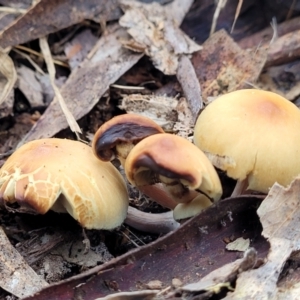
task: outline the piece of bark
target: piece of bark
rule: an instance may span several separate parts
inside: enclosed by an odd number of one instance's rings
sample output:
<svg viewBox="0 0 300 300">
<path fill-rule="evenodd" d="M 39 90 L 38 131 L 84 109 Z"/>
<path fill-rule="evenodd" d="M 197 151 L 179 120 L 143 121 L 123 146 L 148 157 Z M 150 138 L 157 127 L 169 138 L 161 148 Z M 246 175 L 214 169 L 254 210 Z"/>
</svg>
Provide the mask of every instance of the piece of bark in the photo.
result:
<svg viewBox="0 0 300 300">
<path fill-rule="evenodd" d="M 26 298 L 38 300 L 48 298 L 61 300 L 79 297 L 79 295 L 84 295 L 84 300 L 90 300 L 110 294 L 116 291 L 133 291 L 145 288 L 146 284 L 153 280 L 159 280 L 163 289 L 172 284 L 172 279 L 177 278 L 184 284 L 198 280 L 212 271 L 226 264 L 236 260 L 237 256 L 235 252 L 225 250 L 224 239 L 233 236 L 242 236 L 251 240 L 251 246 L 257 250 L 259 259 L 264 257 L 269 245 L 260 235 L 260 227 L 256 213 L 256 209 L 261 200 L 254 197 L 241 197 L 233 199 L 224 200 L 183 224 L 180 228 L 158 239 L 152 243 L 129 252 L 101 266 L 50 287 L 33 296 Z"/>
<path fill-rule="evenodd" d="M 192 117 L 191 124 L 195 124 L 196 121 L 201 109 L 203 108 L 203 102 L 201 92 L 201 88 L 194 68 L 189 58 L 184 54 L 179 60 L 177 72 L 177 78 L 181 85 L 186 98 L 188 102 Z"/>
<path fill-rule="evenodd" d="M 0 35 L 0 47 L 4 48 L 17 45 L 42 37 L 59 30 L 81 22 L 85 19 L 101 18 L 104 22 L 114 20 L 119 17 L 121 12 L 118 6 L 117 0 L 90 0 L 86 1 L 78 0 L 55 0 L 51 1 L 45 0 L 41 0 L 29 9 L 28 12 L 19 18 L 7 28 L 2 31 Z"/>
</svg>

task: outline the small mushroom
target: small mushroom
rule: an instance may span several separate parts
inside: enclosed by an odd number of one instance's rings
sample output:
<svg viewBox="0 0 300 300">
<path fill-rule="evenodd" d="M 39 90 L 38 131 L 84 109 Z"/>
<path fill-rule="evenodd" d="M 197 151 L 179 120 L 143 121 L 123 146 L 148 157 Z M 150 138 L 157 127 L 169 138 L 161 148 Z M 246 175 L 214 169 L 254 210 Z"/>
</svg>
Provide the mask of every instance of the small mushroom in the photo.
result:
<svg viewBox="0 0 300 300">
<path fill-rule="evenodd" d="M 151 135 L 164 132 L 160 126 L 150 119 L 146 117 L 134 114 L 124 114 L 115 117 L 102 125 L 95 134 L 93 141 L 92 147 L 95 154 L 101 161 L 112 161 L 115 157 L 119 159 L 122 165 L 124 165 L 125 160 L 132 148 L 141 140 Z"/>
<path fill-rule="evenodd" d="M 163 184 L 165 192 L 177 203 L 184 203 L 187 205 L 178 207 L 176 215 L 176 219 L 180 219 L 194 215 L 207 207 L 207 200 L 216 201 L 220 199 L 222 192 L 222 188 L 217 174 L 213 166 L 204 154 L 198 148 L 188 141 L 181 137 L 166 133 L 164 134 L 159 134 L 147 137 L 136 145 L 131 151 L 128 156 L 125 163 L 125 173 L 130 183 L 141 189 L 159 183 Z M 188 203 L 193 204 L 195 208 L 188 216 L 184 212 L 180 213 L 180 207 L 184 208 L 188 207 Z M 161 197 L 154 198 L 152 194 L 151 196 L 156 202 L 160 203 Z M 202 201 L 200 197 L 193 203 L 193 200 L 200 196 L 198 194 L 204 194 Z"/>
<path fill-rule="evenodd" d="M 246 183 L 248 189 L 266 193 L 275 182 L 287 186 L 300 172 L 300 159 L 296 159 L 300 153 L 300 111 L 293 103 L 274 93 L 255 89 L 247 89 L 235 91 L 219 97 L 206 107 L 197 120 L 194 133 L 194 142 L 208 157 L 216 167 L 227 172 L 228 176 L 239 181 L 238 187 Z"/>
<path fill-rule="evenodd" d="M 112 229 L 120 225 L 126 217 L 128 205 L 128 198 L 126 186 L 123 178 L 114 166 L 109 162 L 102 162 L 95 157 L 90 147 L 80 142 L 54 138 L 52 139 L 43 139 L 30 142 L 24 145 L 14 152 L 7 160 L 0 170 L 0 201 L 4 204 L 17 202 L 24 211 L 44 214 L 50 209 L 56 212 L 68 213 L 86 229 Z"/>
</svg>

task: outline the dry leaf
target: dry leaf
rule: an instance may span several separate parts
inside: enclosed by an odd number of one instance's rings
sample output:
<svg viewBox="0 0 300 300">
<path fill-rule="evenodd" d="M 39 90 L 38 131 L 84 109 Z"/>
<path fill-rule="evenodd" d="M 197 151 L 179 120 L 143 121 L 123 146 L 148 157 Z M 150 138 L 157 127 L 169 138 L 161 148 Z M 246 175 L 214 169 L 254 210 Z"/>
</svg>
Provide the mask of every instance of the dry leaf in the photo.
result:
<svg viewBox="0 0 300 300">
<path fill-rule="evenodd" d="M 203 45 L 202 51 L 195 53 L 192 60 L 198 79 L 201 85 L 203 101 L 207 102 L 208 97 L 215 96 L 213 97 L 243 88 L 248 87 L 256 81 L 260 74 L 267 58 L 267 51 L 263 49 L 251 52 L 241 49 L 226 32 L 225 30 L 220 30 L 211 36 Z"/>
<path fill-rule="evenodd" d="M 11 58 L 1 49 L 0 50 L 0 74 L 3 76 L 0 76 L 0 81 L 1 83 L 5 77 L 5 82 L 6 82 L 1 90 L 0 101 L 0 106 L 5 101 L 12 90 L 17 79 L 17 75 L 14 64 Z"/>
<path fill-rule="evenodd" d="M 236 260 L 236 253 L 224 249 L 224 238 L 230 236 L 243 236 L 251 239 L 252 246 L 256 248 L 258 259 L 264 258 L 268 248 L 268 244 L 260 235 L 261 230 L 256 213 L 257 205 L 262 201 L 254 197 L 242 197 L 238 198 L 221 200 L 216 206 L 212 206 L 197 216 L 187 221 L 177 229 L 147 245 L 143 246 L 131 251 L 89 271 L 45 289 L 37 294 L 27 298 L 36 300 L 53 299 L 58 298 L 64 300 L 75 298 L 79 295 L 84 295 L 84 299 L 91 300 L 111 294 L 112 290 L 119 291 L 136 291 L 145 288 L 145 284 L 153 280 L 161 280 L 163 288 L 171 286 L 174 278 L 185 284 L 197 281 L 214 270 Z M 243 271 L 247 266 L 240 266 Z M 251 268 L 254 263 L 249 264 Z"/>
<path fill-rule="evenodd" d="M 300 283 L 296 283 L 284 289 L 282 288 L 278 289 L 277 295 L 276 296 L 274 300 L 299 300 L 300 298 Z"/>
<path fill-rule="evenodd" d="M 35 75 L 37 74 L 29 68 L 24 66 L 22 66 L 17 69 L 18 79 L 17 85 L 20 90 L 25 96 L 30 104 L 31 108 L 40 107 L 46 106 L 45 105 L 43 101 L 43 92 L 41 84 L 37 79 Z"/>
<path fill-rule="evenodd" d="M 85 58 L 88 53 L 93 47 L 96 43 L 97 41 L 97 37 L 92 34 L 91 30 L 87 29 L 81 32 L 73 38 L 70 42 L 65 45 L 65 53 L 68 59 L 69 67 L 70 65 L 71 70 L 75 69 Z"/>
<path fill-rule="evenodd" d="M 0 284 L 1 288 L 18 297 L 22 298 L 30 295 L 40 290 L 48 285 L 42 278 L 35 273 L 18 252 L 10 243 L 4 232 L 0 226 L 0 244 L 1 248 L 0 265 L 1 272 L 0 275 Z"/>
<path fill-rule="evenodd" d="M 11 90 L 11 91 L 8 95 L 5 101 L 0 106 L 0 119 L 8 116 L 12 114 L 13 112 L 14 98 L 14 90 Z M 0 91 L 2 85 L 0 80 L 0 82 Z"/>
<path fill-rule="evenodd" d="M 3 30 L 0 35 L 0 47 L 4 48 L 17 45 L 42 37 L 59 30 L 81 22 L 86 19 L 100 19 L 104 21 L 116 20 L 120 15 L 120 10 L 118 7 L 117 0 L 84 0 L 86 1 L 76 0 L 71 1 L 65 0 L 55 0 L 51 1 L 45 0 L 41 0 L 31 7 L 23 16 L 18 19 L 9 27 Z"/>
<path fill-rule="evenodd" d="M 235 261 L 225 265 L 213 271 L 204 277 L 196 283 L 188 284 L 182 287 L 181 289 L 186 292 L 192 292 L 209 291 L 213 293 L 219 293 L 222 288 L 227 288 L 230 290 L 232 290 L 231 284 L 236 277 L 238 273 L 246 270 L 251 269 L 255 266 L 257 258 L 257 252 L 251 247 L 249 250 L 245 252 L 244 257 Z"/>
<path fill-rule="evenodd" d="M 170 75 L 176 74 L 179 59 L 181 54 L 189 54 L 201 49 L 201 47 L 194 42 L 178 28 L 178 26 L 172 18 L 172 14 L 169 13 L 169 5 L 162 6 L 154 2 L 150 4 L 143 4 L 135 1 L 121 0 L 121 6 L 124 11 L 124 15 L 120 18 L 119 22 L 121 26 L 127 28 L 127 31 L 134 40 L 145 49 L 144 52 L 150 57 L 153 62 L 154 66 L 160 70 L 165 74 Z M 125 46 L 128 42 L 124 42 Z M 133 42 L 129 41 L 130 45 Z"/>
<path fill-rule="evenodd" d="M 236 299 L 250 299 L 261 300 L 273 299 L 276 295 L 278 278 L 283 267 L 286 261 L 290 256 L 292 252 L 300 249 L 300 232 L 299 228 L 300 214 L 300 178 L 297 178 L 288 188 L 284 188 L 276 183 L 274 184 L 265 200 L 262 203 L 258 210 L 258 214 L 263 227 L 263 234 L 269 241 L 271 248 L 265 264 L 258 269 L 245 272 L 238 277 L 234 293 L 229 294 L 225 299 L 229 300 Z"/>
<path fill-rule="evenodd" d="M 244 252 L 245 251 L 249 248 L 250 244 L 250 240 L 249 239 L 245 239 L 241 237 L 242 238 L 238 238 L 232 242 L 231 242 L 226 245 L 226 249 L 230 251 L 240 251 Z"/>
</svg>

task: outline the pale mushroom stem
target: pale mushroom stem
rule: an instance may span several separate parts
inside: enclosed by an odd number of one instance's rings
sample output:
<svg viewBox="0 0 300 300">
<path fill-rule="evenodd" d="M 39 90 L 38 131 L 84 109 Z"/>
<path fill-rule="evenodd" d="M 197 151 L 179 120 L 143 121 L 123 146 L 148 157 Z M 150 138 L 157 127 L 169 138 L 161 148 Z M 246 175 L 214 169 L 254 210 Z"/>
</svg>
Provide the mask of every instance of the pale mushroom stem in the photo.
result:
<svg viewBox="0 0 300 300">
<path fill-rule="evenodd" d="M 124 222 L 128 225 L 138 230 L 145 232 L 160 234 L 167 233 L 176 229 L 181 225 L 174 220 L 172 211 L 156 214 L 146 213 L 134 208 L 129 205 L 127 216 Z"/>
<path fill-rule="evenodd" d="M 231 195 L 231 197 L 237 197 L 243 194 L 246 190 L 248 186 L 248 181 L 246 177 L 244 180 L 238 180 L 233 191 Z"/>
<path fill-rule="evenodd" d="M 142 193 L 146 195 L 159 204 L 165 208 L 174 209 L 178 203 L 174 201 L 172 197 L 171 197 L 163 184 L 159 183 L 152 185 L 138 186 L 138 188 Z"/>
</svg>

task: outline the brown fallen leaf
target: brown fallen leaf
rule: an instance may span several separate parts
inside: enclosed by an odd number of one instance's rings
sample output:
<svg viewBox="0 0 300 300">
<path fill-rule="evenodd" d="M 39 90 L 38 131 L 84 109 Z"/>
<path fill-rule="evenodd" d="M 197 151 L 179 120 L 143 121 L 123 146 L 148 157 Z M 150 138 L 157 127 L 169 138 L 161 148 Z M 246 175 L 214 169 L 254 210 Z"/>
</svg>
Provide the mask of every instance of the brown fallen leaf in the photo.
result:
<svg viewBox="0 0 300 300">
<path fill-rule="evenodd" d="M 296 178 L 287 189 L 276 183 L 274 184 L 265 200 L 261 204 L 257 212 L 260 218 L 263 228 L 262 234 L 268 239 L 271 247 L 265 264 L 258 269 L 245 272 L 240 274 L 237 280 L 235 291 L 227 295 L 226 300 L 240 299 L 275 299 L 278 292 L 277 285 L 278 278 L 285 263 L 290 256 L 292 252 L 300 249 L 300 232 L 299 228 L 300 212 L 300 178 Z"/>
<path fill-rule="evenodd" d="M 192 62 L 196 71 L 197 76 L 201 86 L 202 91 L 202 95 L 204 102 L 208 102 L 208 97 L 214 97 L 243 88 L 248 87 L 256 81 L 262 70 L 266 61 L 267 55 L 267 51 L 263 49 L 256 51 L 249 52 L 240 48 L 228 35 L 225 30 L 220 30 L 211 36 L 203 45 L 203 49 L 193 55 Z"/>
<path fill-rule="evenodd" d="M 28 298 L 38 300 L 58 297 L 62 300 L 73 298 L 77 295 L 84 295 L 85 300 L 93 300 L 98 297 L 103 297 L 116 291 L 134 291 L 145 288 L 146 284 L 153 280 L 160 280 L 162 289 L 172 285 L 172 281 L 175 277 L 184 284 L 195 282 L 212 271 L 237 259 L 236 253 L 225 250 L 224 238 L 228 236 L 242 236 L 251 240 L 251 247 L 256 248 L 258 258 L 264 257 L 269 244 L 260 236 L 260 228 L 256 212 L 260 199 L 253 197 L 241 197 L 221 201 L 215 206 L 209 208 L 198 216 L 189 220 L 176 230 L 158 239 L 154 242 L 134 250 L 80 275 L 67 280 L 46 289 Z"/>
<path fill-rule="evenodd" d="M 41 277 L 37 275 L 18 252 L 11 244 L 5 234 L 2 228 L 0 226 L 0 245 L 1 249 L 0 264 L 1 273 L 0 274 L 0 284 L 1 288 L 2 288 L 15 296 L 22 298 L 30 295 L 40 290 L 48 285 Z"/>
<path fill-rule="evenodd" d="M 74 0 L 70 1 L 66 0 L 54 0 L 52 1 L 42 0 L 39 1 L 27 11 L 28 12 L 19 18 L 7 28 L 4 29 L 0 34 L 0 47 L 4 48 L 17 45 L 42 37 L 59 30 L 81 22 L 85 19 L 101 19 L 105 22 L 117 19 L 120 15 L 120 11 L 116 0 L 85 0 L 87 1 Z"/>
</svg>

